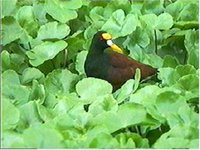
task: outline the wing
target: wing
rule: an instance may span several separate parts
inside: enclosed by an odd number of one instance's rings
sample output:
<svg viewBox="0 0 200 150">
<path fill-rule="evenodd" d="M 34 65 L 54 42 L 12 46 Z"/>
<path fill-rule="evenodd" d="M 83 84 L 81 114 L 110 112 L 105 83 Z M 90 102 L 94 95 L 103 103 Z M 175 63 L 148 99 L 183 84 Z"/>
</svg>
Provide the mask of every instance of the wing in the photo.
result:
<svg viewBox="0 0 200 150">
<path fill-rule="evenodd" d="M 123 74 L 121 76 L 125 77 L 127 73 L 127 77 L 128 79 L 131 75 L 133 77 L 137 68 L 139 68 L 141 71 L 141 75 L 142 79 L 143 79 L 149 76 L 154 75 L 157 71 L 157 69 L 151 67 L 151 66 L 144 64 L 140 63 L 137 61 L 127 56 L 114 52 L 109 50 L 109 51 L 106 52 L 108 53 L 110 58 L 109 57 L 110 63 L 113 67 L 114 68 L 119 71 L 118 74 Z M 116 72 L 115 74 L 117 74 Z M 121 75 L 117 75 L 119 76 Z"/>
</svg>

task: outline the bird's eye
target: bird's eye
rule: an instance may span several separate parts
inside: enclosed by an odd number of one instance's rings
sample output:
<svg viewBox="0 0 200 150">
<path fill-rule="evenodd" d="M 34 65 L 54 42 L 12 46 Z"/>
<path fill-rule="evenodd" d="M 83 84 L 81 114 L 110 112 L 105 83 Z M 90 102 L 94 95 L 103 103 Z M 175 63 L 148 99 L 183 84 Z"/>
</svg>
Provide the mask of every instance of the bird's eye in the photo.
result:
<svg viewBox="0 0 200 150">
<path fill-rule="evenodd" d="M 100 40 L 103 41 L 104 40 L 102 36 L 100 36 Z"/>
</svg>

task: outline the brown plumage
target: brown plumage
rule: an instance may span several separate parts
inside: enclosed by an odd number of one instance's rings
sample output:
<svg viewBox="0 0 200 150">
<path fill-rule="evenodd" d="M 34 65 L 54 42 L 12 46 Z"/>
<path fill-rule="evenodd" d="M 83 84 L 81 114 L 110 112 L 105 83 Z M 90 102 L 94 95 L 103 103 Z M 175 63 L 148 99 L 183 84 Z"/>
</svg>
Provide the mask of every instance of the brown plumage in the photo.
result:
<svg viewBox="0 0 200 150">
<path fill-rule="evenodd" d="M 118 89 L 128 80 L 134 77 L 136 69 L 139 68 L 141 71 L 141 78 L 144 79 L 149 76 L 156 74 L 157 70 L 158 69 L 153 68 L 150 66 L 140 63 L 135 60 L 120 53 L 120 49 L 114 44 L 110 42 L 112 37 L 102 36 L 105 32 L 103 31 L 98 31 L 94 36 L 87 56 L 85 64 L 85 71 L 87 76 L 90 77 L 94 77 L 106 80 L 110 83 L 111 83 L 113 87 L 113 91 L 117 90 Z M 118 52 L 113 51 L 113 49 L 117 49 Z"/>
</svg>

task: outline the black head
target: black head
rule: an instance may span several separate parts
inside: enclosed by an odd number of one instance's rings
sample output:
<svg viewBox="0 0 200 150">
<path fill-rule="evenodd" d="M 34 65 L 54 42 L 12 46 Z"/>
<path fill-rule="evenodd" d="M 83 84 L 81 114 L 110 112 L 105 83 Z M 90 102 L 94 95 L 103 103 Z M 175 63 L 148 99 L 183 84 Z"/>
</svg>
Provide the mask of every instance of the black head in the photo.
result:
<svg viewBox="0 0 200 150">
<path fill-rule="evenodd" d="M 98 31 L 93 37 L 89 52 L 93 54 L 99 54 L 103 53 L 106 48 L 111 48 L 113 51 L 123 54 L 122 48 L 121 50 L 117 45 L 112 42 L 112 36 L 108 33 L 104 31 Z"/>
<path fill-rule="evenodd" d="M 111 40 L 111 35 L 104 31 L 98 31 L 93 37 L 90 49 L 90 51 L 101 52 L 103 52 L 106 48 L 110 47 L 107 43 L 108 40 Z"/>
</svg>

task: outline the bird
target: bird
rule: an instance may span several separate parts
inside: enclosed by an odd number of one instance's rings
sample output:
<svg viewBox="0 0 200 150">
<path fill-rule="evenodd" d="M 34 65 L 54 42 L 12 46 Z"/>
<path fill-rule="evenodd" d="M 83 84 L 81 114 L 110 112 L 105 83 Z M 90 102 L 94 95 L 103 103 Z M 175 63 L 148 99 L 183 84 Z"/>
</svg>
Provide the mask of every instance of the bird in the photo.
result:
<svg viewBox="0 0 200 150">
<path fill-rule="evenodd" d="M 93 36 L 92 40 L 85 62 L 84 66 L 85 72 L 87 77 L 92 77 L 102 79 L 107 81 L 111 84 L 113 88 L 113 92 L 114 92 L 118 89 L 128 80 L 133 78 L 136 72 L 137 67 L 141 72 L 141 79 L 144 79 L 157 73 L 157 69 L 145 64 L 143 64 L 139 62 L 124 54 L 123 50 L 114 43 L 113 43 L 111 34 L 108 33 L 104 31 L 99 31 Z"/>
</svg>

